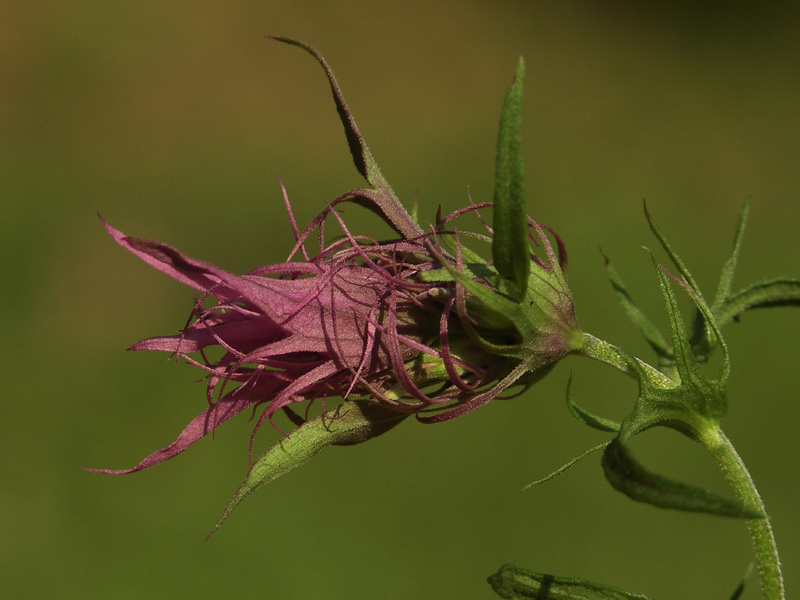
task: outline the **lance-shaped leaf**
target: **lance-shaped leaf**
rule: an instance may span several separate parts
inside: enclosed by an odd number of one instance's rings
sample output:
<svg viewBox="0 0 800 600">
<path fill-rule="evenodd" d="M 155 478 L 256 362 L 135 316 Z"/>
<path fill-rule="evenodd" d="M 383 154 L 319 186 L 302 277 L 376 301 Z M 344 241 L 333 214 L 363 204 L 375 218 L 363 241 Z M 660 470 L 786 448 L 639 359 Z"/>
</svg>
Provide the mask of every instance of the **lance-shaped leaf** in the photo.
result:
<svg viewBox="0 0 800 600">
<path fill-rule="evenodd" d="M 674 294 L 665 271 L 656 261 L 655 257 L 651 252 L 651 260 L 654 266 L 665 303 L 669 323 L 676 370 L 680 378 L 680 386 L 671 393 L 663 392 L 654 393 L 673 397 L 669 400 L 680 398 L 680 402 L 690 413 L 694 412 L 718 420 L 727 412 L 726 386 L 730 370 L 730 362 L 727 347 L 710 309 L 694 286 L 690 284 L 685 274 L 681 280 L 682 286 L 688 293 L 705 323 L 705 327 L 709 332 L 709 338 L 715 339 L 720 345 L 722 352 L 722 365 L 716 380 L 711 380 L 705 375 L 702 363 L 697 360 L 692 347 Z"/>
<path fill-rule="evenodd" d="M 749 201 L 745 201 L 741 209 L 739 220 L 735 234 L 733 248 L 731 255 L 723 267 L 716 294 L 712 307 L 714 313 L 716 314 L 718 309 L 730 296 L 736 267 L 746 225 L 749 214 Z"/>
<path fill-rule="evenodd" d="M 524 61 L 520 57 L 513 81 L 506 94 L 501 115 L 497 146 L 495 185 L 493 212 L 493 233 L 492 252 L 495 269 L 504 277 L 513 282 L 520 296 L 525 294 L 530 267 L 530 253 L 525 205 L 524 173 L 521 152 L 521 128 L 523 85 L 525 69 Z"/>
<path fill-rule="evenodd" d="M 731 597 L 730 600 L 737 600 L 740 598 L 751 575 L 753 570 L 753 563 L 750 563 L 741 582 L 738 584 Z"/>
<path fill-rule="evenodd" d="M 355 165 L 360 174 L 368 181 L 377 195 L 371 195 L 369 199 L 383 211 L 390 220 L 397 231 L 407 238 L 413 238 L 423 233 L 417 223 L 401 204 L 388 182 L 381 172 L 364 139 L 359 130 L 333 73 L 327 62 L 311 45 L 296 39 L 276 36 L 267 36 L 271 39 L 299 47 L 313 56 L 323 68 L 330 85 L 338 114 L 343 125 L 349 148 Z M 353 200 L 358 201 L 357 197 Z"/>
<path fill-rule="evenodd" d="M 650 214 L 644 202 L 644 210 L 646 219 L 651 230 L 677 269 L 679 274 L 686 282 L 689 287 L 694 291 L 701 302 L 705 302 L 699 287 L 683 261 L 673 249 L 664 235 L 660 232 Z M 698 356 L 707 360 L 714 348 L 716 341 L 708 327 L 708 323 L 699 310 L 695 313 L 694 326 L 694 332 L 691 345 Z M 738 252 L 738 244 L 741 240 L 741 234 L 744 228 L 742 219 L 737 234 L 737 243 L 735 244 L 733 260 L 726 265 L 727 273 L 723 273 L 718 289 L 723 289 L 725 285 L 730 285 L 732 278 Z"/>
<path fill-rule="evenodd" d="M 609 258 L 603 254 L 607 274 L 613 289 L 627 315 L 659 358 L 659 364 L 672 364 L 674 361 L 670 347 L 660 331 L 644 314 L 634 302 L 622 280 L 612 265 Z"/>
<path fill-rule="evenodd" d="M 743 205 L 734 240 L 732 254 L 724 266 L 722 272 L 714 302 L 711 308 L 719 326 L 723 326 L 744 312 L 751 309 L 778 306 L 800 306 L 800 279 L 794 278 L 779 278 L 755 283 L 735 293 L 731 291 L 735 269 L 749 212 L 749 202 L 746 201 Z"/>
<path fill-rule="evenodd" d="M 571 394 L 572 375 L 570 374 L 567 385 L 566 396 L 566 401 L 571 414 L 582 423 L 588 426 L 601 431 L 618 433 L 621 428 L 621 424 L 611 419 L 595 415 L 579 406 L 572 401 Z"/>
<path fill-rule="evenodd" d="M 688 284 L 698 295 L 702 300 L 702 296 L 699 287 L 683 261 L 673 249 L 665 237 L 657 228 L 649 212 L 645 202 L 644 209 L 646 219 L 650 228 L 662 247 L 668 255 L 680 274 L 686 280 Z"/>
<path fill-rule="evenodd" d="M 505 599 L 558 600 L 648 600 L 648 597 L 628 592 L 612 587 L 584 580 L 560 577 L 548 574 L 537 573 L 511 565 L 504 565 L 495 573 L 490 576 L 487 580 L 497 595 Z"/>
<path fill-rule="evenodd" d="M 375 403 L 360 401 L 346 401 L 330 412 L 308 421 L 274 445 L 253 464 L 245 480 L 210 533 L 209 537 L 216 531 L 237 505 L 250 493 L 305 463 L 326 446 L 331 445 L 351 445 L 363 442 L 382 434 L 398 424 L 408 416 Z"/>
<path fill-rule="evenodd" d="M 670 427 L 694 439 L 702 439 L 717 428 L 726 408 L 725 387 L 729 371 L 729 361 L 727 349 L 711 310 L 689 281 L 688 271 L 681 265 L 682 278 L 675 278 L 691 297 L 712 335 L 718 342 L 723 352 L 723 364 L 716 379 L 709 379 L 694 354 L 666 271 L 660 267 L 651 252 L 651 257 L 666 305 L 678 381 L 674 387 L 660 387 L 639 373 L 640 391 L 634 410 L 624 421 L 618 437 L 604 451 L 602 463 L 605 476 L 612 486 L 632 499 L 664 508 L 744 518 L 764 518 L 762 514 L 737 501 L 702 488 L 675 481 L 651 472 L 635 460 L 625 444 L 631 437 L 653 426 L 665 426 Z"/>
<path fill-rule="evenodd" d="M 758 282 L 726 298 L 717 309 L 715 316 L 720 327 L 737 318 L 746 311 L 757 308 L 765 308 L 779 306 L 800 306 L 800 279 L 788 278 L 778 278 L 773 280 Z"/>
<path fill-rule="evenodd" d="M 550 481 L 555 478 L 558 477 L 580 461 L 596 451 L 604 449 L 612 441 L 605 441 L 587 450 L 570 460 L 555 471 L 544 477 L 534 481 L 528 484 L 522 488 L 523 491 Z"/>
<path fill-rule="evenodd" d="M 605 476 L 613 488 L 632 499 L 659 507 L 692 512 L 699 512 L 723 516 L 753 519 L 765 518 L 764 514 L 743 504 L 738 501 L 699 487 L 679 482 L 651 472 L 635 460 L 623 442 L 617 439 L 607 446 L 603 454 L 602 464 Z"/>
</svg>

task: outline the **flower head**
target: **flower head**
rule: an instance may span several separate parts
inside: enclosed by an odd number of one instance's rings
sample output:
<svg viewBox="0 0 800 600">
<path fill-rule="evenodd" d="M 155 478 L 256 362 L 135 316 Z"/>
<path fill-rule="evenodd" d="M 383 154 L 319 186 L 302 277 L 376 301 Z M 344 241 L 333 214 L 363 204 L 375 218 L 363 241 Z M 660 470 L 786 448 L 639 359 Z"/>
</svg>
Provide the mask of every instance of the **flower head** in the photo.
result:
<svg viewBox="0 0 800 600">
<path fill-rule="evenodd" d="M 512 386 L 527 386 L 580 343 L 581 338 L 565 276 L 566 252 L 557 235 L 558 257 L 542 227 L 526 216 L 514 226 L 525 231 L 523 266 L 512 256 L 514 273 L 525 270 L 524 278 L 512 277 L 469 247 L 467 241 L 491 243 L 493 253 L 505 234 L 484 224 L 484 234 L 460 230 L 457 225 L 463 217 L 491 207 L 492 203 L 473 204 L 422 227 L 406 212 L 379 171 L 350 114 L 327 64 L 313 49 L 299 42 L 284 40 L 307 49 L 318 59 L 327 73 L 357 167 L 371 185 L 337 197 L 301 231 L 296 225 L 285 189 L 280 184 L 296 243 L 285 262 L 262 267 L 241 276 L 186 256 L 166 244 L 127 236 L 104 222 L 111 237 L 141 260 L 202 293 L 187 324 L 178 335 L 146 339 L 131 347 L 135 350 L 156 350 L 176 354 L 206 372 L 208 406 L 184 430 L 172 444 L 150 455 L 134 468 L 112 473 L 135 472 L 173 457 L 241 411 L 261 409 L 252 434 L 281 410 L 299 425 L 306 419 L 293 410 L 298 404 L 325 400 L 337 398 L 364 400 L 398 415 L 392 425 L 411 413 L 424 422 L 437 422 L 463 414 L 491 401 Z M 351 232 L 337 208 L 343 202 L 355 202 L 379 214 L 398 234 L 385 242 Z M 325 232 L 334 221 L 342 233 L 330 242 Z M 530 253 L 530 242 L 542 246 L 544 259 Z M 382 433 L 391 425 L 370 434 Z"/>
</svg>

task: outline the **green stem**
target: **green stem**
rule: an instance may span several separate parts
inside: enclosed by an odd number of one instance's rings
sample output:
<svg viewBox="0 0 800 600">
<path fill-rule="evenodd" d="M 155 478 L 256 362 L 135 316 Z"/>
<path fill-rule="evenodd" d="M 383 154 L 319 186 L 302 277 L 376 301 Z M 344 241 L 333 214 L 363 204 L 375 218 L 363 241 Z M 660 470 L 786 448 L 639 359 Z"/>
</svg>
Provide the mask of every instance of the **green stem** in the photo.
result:
<svg viewBox="0 0 800 600">
<path fill-rule="evenodd" d="M 717 461 L 738 497 L 744 504 L 762 514 L 766 514 L 765 507 L 752 478 L 744 463 L 729 440 L 718 427 L 714 426 L 697 432 L 700 440 Z M 785 600 L 784 586 L 777 546 L 769 519 L 765 518 L 748 520 L 748 527 L 755 552 L 760 575 L 763 595 L 765 600 Z M 673 389 L 677 384 L 654 367 L 626 353 L 622 350 L 585 332 L 583 343 L 577 353 L 610 365 L 635 378 L 640 375 L 639 368 L 652 384 L 663 389 Z"/>
<path fill-rule="evenodd" d="M 703 437 L 702 442 L 715 458 L 734 489 L 739 499 L 749 507 L 753 507 L 766 514 L 764 504 L 746 466 L 730 441 L 719 428 Z M 785 600 L 783 580 L 777 546 L 769 519 L 765 518 L 748 520 L 748 526 L 756 555 L 761 581 L 762 592 L 765 600 Z"/>
<path fill-rule="evenodd" d="M 617 347 L 590 334 L 583 332 L 583 343 L 577 353 L 610 365 L 620 370 L 633 378 L 637 378 L 638 374 L 631 364 L 632 360 L 641 367 L 647 374 L 652 382 L 659 387 L 667 389 L 675 387 L 676 383 L 650 364 L 629 355 Z"/>
</svg>

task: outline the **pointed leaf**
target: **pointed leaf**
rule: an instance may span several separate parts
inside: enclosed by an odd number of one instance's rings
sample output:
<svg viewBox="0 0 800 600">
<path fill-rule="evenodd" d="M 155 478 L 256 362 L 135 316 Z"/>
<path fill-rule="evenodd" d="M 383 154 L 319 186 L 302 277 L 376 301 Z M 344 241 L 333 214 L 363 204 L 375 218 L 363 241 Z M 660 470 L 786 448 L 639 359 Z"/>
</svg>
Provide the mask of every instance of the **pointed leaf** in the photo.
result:
<svg viewBox="0 0 800 600">
<path fill-rule="evenodd" d="M 405 419 L 409 415 L 390 410 L 377 404 L 361 401 L 346 401 L 330 412 L 308 421 L 273 446 L 254 463 L 247 477 L 225 510 L 218 522 L 209 534 L 209 538 L 245 497 L 257 489 L 307 462 L 327 445 L 350 445 L 360 443 L 384 433 Z"/>
<path fill-rule="evenodd" d="M 692 376 L 702 376 L 698 371 L 684 322 L 678 306 L 677 301 L 664 269 L 657 262 L 654 254 L 650 252 L 651 261 L 655 269 L 659 284 L 666 306 L 666 310 L 669 323 L 675 366 L 682 382 L 688 383 Z"/>
<path fill-rule="evenodd" d="M 525 70 L 524 61 L 520 57 L 513 82 L 506 95 L 501 115 L 497 147 L 495 185 L 493 212 L 493 231 L 492 254 L 495 267 L 502 276 L 514 283 L 520 295 L 525 293 L 530 267 L 530 248 L 528 243 L 527 220 L 525 205 L 524 173 L 521 152 L 521 128 L 523 83 Z"/>
<path fill-rule="evenodd" d="M 675 481 L 651 472 L 634 459 L 624 444 L 618 439 L 607 446 L 603 455 L 602 463 L 605 476 L 614 489 L 637 501 L 651 504 L 658 507 L 693 512 L 699 512 L 723 516 L 753 519 L 765 518 L 763 514 L 747 506 L 736 500 L 725 497 L 705 489 Z"/>
<path fill-rule="evenodd" d="M 688 286 L 692 288 L 700 299 L 704 301 L 703 297 L 698 285 L 682 260 L 672 248 L 664 236 L 657 228 L 649 212 L 645 202 L 644 209 L 646 219 L 651 230 L 658 240 L 662 247 L 666 252 L 682 277 L 686 281 Z M 705 327 L 706 323 L 698 311 L 695 316 L 694 325 L 694 333 L 692 346 L 699 349 L 701 354 L 707 358 L 714 346 L 714 341 L 709 330 Z"/>
<path fill-rule="evenodd" d="M 621 428 L 621 424 L 613 420 L 595 415 L 583 409 L 573 402 L 571 398 L 571 392 L 572 376 L 571 374 L 567 385 L 566 398 L 568 407 L 573 416 L 582 423 L 597 430 L 608 432 L 618 433 Z"/>
<path fill-rule="evenodd" d="M 656 261 L 655 257 L 651 252 L 651 259 L 657 274 L 660 286 L 666 305 L 667 316 L 669 321 L 675 366 L 681 381 L 679 392 L 684 408 L 708 418 L 719 419 L 727 413 L 727 399 L 725 390 L 730 370 L 730 361 L 727 346 L 709 308 L 701 296 L 683 279 L 682 286 L 689 295 L 705 323 L 704 327 L 709 332 L 708 337 L 719 343 L 722 351 L 722 365 L 716 380 L 711 380 L 705 375 L 702 364 L 696 357 L 674 294 L 664 269 L 660 267 Z"/>
<path fill-rule="evenodd" d="M 680 274 L 687 282 L 690 287 L 702 298 L 699 288 L 691 274 L 686 267 L 682 260 L 673 249 L 661 232 L 657 229 L 645 203 L 644 207 L 645 215 L 651 230 L 658 240 L 662 247 L 668 255 Z"/>
<path fill-rule="evenodd" d="M 753 570 L 753 563 L 750 563 L 747 570 L 744 575 L 742 581 L 738 585 L 731 597 L 730 600 L 738 600 L 741 596 L 745 588 L 745 586 L 751 575 Z"/>
<path fill-rule="evenodd" d="M 487 579 L 497 595 L 505 599 L 558 600 L 649 600 L 646 596 L 631 593 L 612 587 L 584 580 L 559 577 L 548 574 L 537 573 L 511 565 L 505 565 Z"/>
<path fill-rule="evenodd" d="M 718 308 L 716 312 L 717 322 L 722 326 L 737 318 L 746 311 L 752 309 L 779 306 L 800 306 L 800 279 L 780 278 L 773 280 L 758 282 L 726 299 Z"/>
<path fill-rule="evenodd" d="M 722 364 L 717 378 L 713 382 L 703 375 L 699 366 L 708 359 L 708 354 L 698 353 L 696 346 L 692 346 L 693 351 L 698 357 L 691 356 L 692 363 L 695 367 L 698 374 L 704 381 L 708 381 L 716 391 L 724 395 L 724 389 L 730 373 L 730 357 L 727 345 L 723 337 L 719 326 L 711 308 L 707 305 L 704 299 L 692 288 L 688 286 L 684 280 L 681 285 L 695 304 L 698 316 L 704 323 L 703 327 L 707 332 L 707 338 L 714 343 L 720 346 L 722 354 Z M 717 417 L 723 416 L 727 410 L 727 401 L 722 397 L 722 402 L 716 404 Z M 712 394 L 706 394 L 706 407 L 712 407 Z"/>
<path fill-rule="evenodd" d="M 325 59 L 310 45 L 302 41 L 290 38 L 278 36 L 269 36 L 271 39 L 299 47 L 303 49 L 314 57 L 323 68 L 326 74 L 333 94 L 337 112 L 344 127 L 347 140 L 355 165 L 360 174 L 371 184 L 375 186 L 382 184 L 388 188 L 388 184 L 382 175 L 364 140 L 346 103 L 332 70 Z"/>
<path fill-rule="evenodd" d="M 745 201 L 742 207 L 738 224 L 734 239 L 733 250 L 730 257 L 723 267 L 721 275 L 713 305 L 714 311 L 716 313 L 716 309 L 729 298 L 731 292 L 733 280 L 746 224 L 749 214 L 749 201 Z"/>
<path fill-rule="evenodd" d="M 603 255 L 608 276 L 612 286 L 625 312 L 662 362 L 669 362 L 673 359 L 669 344 L 658 329 L 642 312 L 635 303 L 607 256 Z"/>
<path fill-rule="evenodd" d="M 611 441 L 605 441 L 585 451 L 572 459 L 563 465 L 557 470 L 542 478 L 532 482 L 523 487 L 523 491 L 547 482 L 559 476 L 583 459 L 593 453 L 606 447 Z"/>
<path fill-rule="evenodd" d="M 461 260 L 465 263 L 486 264 L 486 260 L 476 252 L 471 249 L 460 241 L 458 234 L 453 235 L 440 233 L 437 237 L 437 241 L 440 247 L 447 252 L 450 256 L 454 257 L 460 254 Z"/>
<path fill-rule="evenodd" d="M 463 263 L 463 272 L 471 278 L 475 279 L 480 278 L 488 279 L 497 275 L 496 271 L 491 267 L 482 263 Z M 428 282 L 447 282 L 455 280 L 446 268 L 439 268 L 421 272 L 417 275 L 421 281 Z"/>
<path fill-rule="evenodd" d="M 332 70 L 325 59 L 309 44 L 292 38 L 276 36 L 266 36 L 270 39 L 296 46 L 304 50 L 314 57 L 324 70 L 332 91 L 338 115 L 344 127 L 349 148 L 356 168 L 378 194 L 373 200 L 387 216 L 398 231 L 407 238 L 416 237 L 424 232 L 402 205 L 380 170 L 356 124 L 351 112 L 343 96 Z"/>
<path fill-rule="evenodd" d="M 510 318 L 519 313 L 519 305 L 503 296 L 485 285 L 474 280 L 467 274 L 459 271 L 453 265 L 445 264 L 445 268 L 447 269 L 454 280 L 465 287 L 468 291 L 488 307 Z"/>
</svg>

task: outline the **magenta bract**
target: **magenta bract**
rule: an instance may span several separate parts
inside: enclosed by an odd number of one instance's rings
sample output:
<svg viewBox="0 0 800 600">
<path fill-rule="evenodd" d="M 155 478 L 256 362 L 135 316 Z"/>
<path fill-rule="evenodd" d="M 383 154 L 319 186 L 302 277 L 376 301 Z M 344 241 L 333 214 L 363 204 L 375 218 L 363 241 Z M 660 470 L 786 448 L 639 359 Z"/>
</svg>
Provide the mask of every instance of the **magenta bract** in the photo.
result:
<svg viewBox="0 0 800 600">
<path fill-rule="evenodd" d="M 300 232 L 283 188 L 284 201 L 297 242 L 286 262 L 262 267 L 242 276 L 185 256 L 167 244 L 127 236 L 104 222 L 109 233 L 121 245 L 149 265 L 198 290 L 201 295 L 180 335 L 146 339 L 132 346 L 133 350 L 157 350 L 180 356 L 207 373 L 207 406 L 172 443 L 128 470 L 102 470 L 107 473 L 136 472 L 173 457 L 241 411 L 262 407 L 252 434 L 267 420 L 283 410 L 296 426 L 307 418 L 292 411 L 292 405 L 319 400 L 322 407 L 336 399 L 366 400 L 425 422 L 437 422 L 463 414 L 487 403 L 514 384 L 529 385 L 575 347 L 578 329 L 564 271 L 567 256 L 557 235 L 558 258 L 540 226 L 529 220 L 547 254 L 546 261 L 531 255 L 528 289 L 513 293 L 492 265 L 462 243 L 465 238 L 492 244 L 492 229 L 484 224 L 486 234 L 465 233 L 454 226 L 454 220 L 492 205 L 472 203 L 423 229 L 400 204 L 363 141 L 327 63 L 308 44 L 281 38 L 310 52 L 325 69 L 356 165 L 371 187 L 349 191 L 333 201 Z M 377 213 L 397 234 L 397 238 L 386 242 L 351 233 L 337 210 L 342 202 L 355 203 Z M 335 220 L 343 235 L 328 243 L 325 226 Z M 306 248 L 316 239 L 313 253 Z"/>
<path fill-rule="evenodd" d="M 132 469 L 102 472 L 123 473 L 138 471 L 176 455 L 229 418 L 255 405 L 265 405 L 254 430 L 280 410 L 296 403 L 325 398 L 368 397 L 403 412 L 449 411 L 460 407 L 456 415 L 489 401 L 524 374 L 507 358 L 480 353 L 478 362 L 468 360 L 475 354 L 454 310 L 454 283 L 426 282 L 422 274 L 442 268 L 440 261 L 446 254 L 437 244 L 436 237 L 449 234 L 440 229 L 437 233 L 380 243 L 362 238 L 354 239 L 342 222 L 346 237 L 321 249 L 315 257 L 262 267 L 242 276 L 191 258 L 162 243 L 127 236 L 104 222 L 106 229 L 117 242 L 150 265 L 203 293 L 193 312 L 189 323 L 178 336 L 148 338 L 132 346 L 132 350 L 156 350 L 177 354 L 207 372 L 209 407 L 194 419 L 172 444 L 154 453 Z M 299 238 L 293 257 L 305 253 L 304 243 L 314 227 L 322 227 L 326 216 L 337 215 L 333 207 L 326 209 Z M 223 354 L 218 360 L 208 360 L 206 351 L 212 347 Z M 202 304 L 211 297 L 216 303 L 207 308 Z"/>
</svg>

